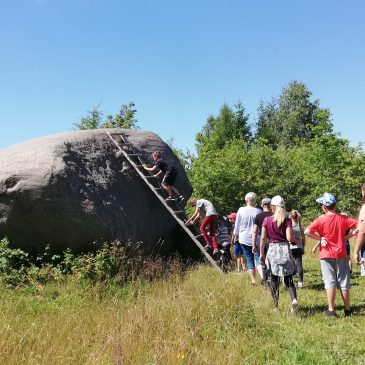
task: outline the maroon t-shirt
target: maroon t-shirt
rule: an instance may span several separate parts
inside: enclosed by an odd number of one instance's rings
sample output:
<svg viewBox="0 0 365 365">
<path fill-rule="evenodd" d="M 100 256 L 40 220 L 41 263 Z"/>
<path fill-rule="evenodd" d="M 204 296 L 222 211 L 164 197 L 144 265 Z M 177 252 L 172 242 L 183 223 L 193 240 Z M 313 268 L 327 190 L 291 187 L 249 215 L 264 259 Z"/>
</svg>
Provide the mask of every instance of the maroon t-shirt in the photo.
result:
<svg viewBox="0 0 365 365">
<path fill-rule="evenodd" d="M 273 216 L 269 216 L 264 219 L 263 224 L 262 226 L 266 228 L 269 243 L 271 243 L 282 242 L 287 241 L 286 235 L 286 231 L 287 227 L 292 227 L 292 223 L 290 219 L 286 217 L 280 227 L 277 227 L 277 223 L 273 221 Z"/>
</svg>

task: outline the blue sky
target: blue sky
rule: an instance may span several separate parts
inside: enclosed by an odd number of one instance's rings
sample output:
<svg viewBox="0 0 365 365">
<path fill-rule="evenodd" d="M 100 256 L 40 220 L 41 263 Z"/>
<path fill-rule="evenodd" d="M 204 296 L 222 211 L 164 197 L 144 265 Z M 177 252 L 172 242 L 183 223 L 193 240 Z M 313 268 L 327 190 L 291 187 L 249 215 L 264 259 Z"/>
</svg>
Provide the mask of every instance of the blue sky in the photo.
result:
<svg viewBox="0 0 365 365">
<path fill-rule="evenodd" d="M 43 135 L 72 130 L 73 126 L 86 111 L 97 105 L 107 114 L 115 114 L 121 105 L 133 100 L 138 111 L 137 116 L 141 129 L 151 130 L 166 140 L 172 138 L 177 148 L 193 148 L 196 135 L 210 114 L 216 115 L 224 102 L 233 105 L 240 99 L 254 122 L 260 99 L 269 100 L 280 93 L 282 87 L 294 79 L 305 83 L 322 106 L 331 109 L 334 127 L 354 145 L 365 140 L 364 106 L 365 88 L 365 21 L 365 2 L 336 0 L 277 1 L 267 0 L 86 0 L 0 0 L 0 42 L 1 46 L 0 69 L 0 146 L 4 147 Z"/>
</svg>

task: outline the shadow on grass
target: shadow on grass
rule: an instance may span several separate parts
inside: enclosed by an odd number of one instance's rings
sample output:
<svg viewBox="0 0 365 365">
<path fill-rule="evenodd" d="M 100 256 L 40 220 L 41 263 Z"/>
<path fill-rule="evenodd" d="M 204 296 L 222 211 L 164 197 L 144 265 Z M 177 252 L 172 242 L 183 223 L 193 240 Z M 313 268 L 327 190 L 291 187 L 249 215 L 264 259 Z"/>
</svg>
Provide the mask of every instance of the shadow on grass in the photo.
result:
<svg viewBox="0 0 365 365">
<path fill-rule="evenodd" d="M 305 287 L 307 289 L 319 291 L 325 291 L 323 283 L 307 283 Z M 351 282 L 351 287 L 355 287 L 359 286 L 359 283 L 355 282 Z"/>
<path fill-rule="evenodd" d="M 300 306 L 298 313 L 298 315 L 302 318 L 307 318 L 316 314 L 323 314 L 325 317 L 325 313 L 327 309 L 327 307 L 326 302 L 322 304 L 306 306 Z M 358 304 L 350 305 L 353 312 L 353 316 L 356 317 L 365 317 L 365 303 L 362 303 Z M 343 305 L 339 305 L 336 307 L 336 311 L 339 318 L 343 317 L 343 313 L 344 309 Z"/>
</svg>

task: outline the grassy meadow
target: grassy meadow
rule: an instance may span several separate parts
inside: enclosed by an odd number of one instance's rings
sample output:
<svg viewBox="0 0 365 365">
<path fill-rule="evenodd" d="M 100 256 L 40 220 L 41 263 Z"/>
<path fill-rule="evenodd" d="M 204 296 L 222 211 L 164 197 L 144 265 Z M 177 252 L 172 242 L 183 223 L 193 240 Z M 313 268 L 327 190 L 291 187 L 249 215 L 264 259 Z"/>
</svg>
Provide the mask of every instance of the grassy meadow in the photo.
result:
<svg viewBox="0 0 365 365">
<path fill-rule="evenodd" d="M 357 266 L 353 275 L 351 297 L 355 315 L 351 318 L 343 318 L 341 299 L 337 298 L 339 318 L 326 318 L 323 313 L 326 307 L 326 301 L 320 275 L 318 257 L 310 252 L 308 247 L 304 260 L 305 276 L 305 288 L 298 291 L 299 312 L 291 316 L 289 296 L 281 286 L 279 311 L 273 310 L 269 291 L 262 286 L 251 287 L 247 274 L 220 274 L 210 267 L 203 265 L 195 267 L 183 275 L 176 275 L 150 282 L 136 281 L 121 287 L 106 283 L 87 285 L 72 277 L 55 283 L 29 285 L 12 289 L 1 287 L 0 316 L 0 326 L 1 330 L 0 351 L 1 364 L 91 364 L 95 365 L 112 364 L 118 365 L 127 364 L 288 364 L 365 364 L 365 351 L 363 335 L 365 324 L 365 278 L 360 278 Z"/>
</svg>

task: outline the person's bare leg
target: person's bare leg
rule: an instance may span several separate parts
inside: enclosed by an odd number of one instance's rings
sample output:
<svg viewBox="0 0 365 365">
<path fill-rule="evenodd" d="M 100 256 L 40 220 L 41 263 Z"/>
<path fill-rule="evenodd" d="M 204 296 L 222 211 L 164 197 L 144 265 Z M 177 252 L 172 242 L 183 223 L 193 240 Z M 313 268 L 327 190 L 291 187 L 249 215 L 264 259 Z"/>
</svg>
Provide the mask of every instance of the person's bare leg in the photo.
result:
<svg viewBox="0 0 365 365">
<path fill-rule="evenodd" d="M 245 256 L 242 256 L 242 265 L 244 272 L 247 268 L 247 262 Z"/>
<path fill-rule="evenodd" d="M 171 185 L 170 184 L 170 189 L 178 198 L 180 195 L 180 194 L 178 190 L 177 190 L 175 186 Z"/>
<path fill-rule="evenodd" d="M 261 279 L 263 279 L 263 273 L 262 266 L 260 265 L 258 265 L 257 268 L 256 268 L 259 274 Z"/>
<path fill-rule="evenodd" d="M 330 311 L 334 311 L 335 307 L 336 287 L 331 289 L 327 289 L 327 294 L 328 310 Z"/>
<path fill-rule="evenodd" d="M 166 192 L 168 195 L 169 196 L 171 196 L 172 195 L 171 186 L 164 183 L 161 184 L 163 188 Z"/>
<path fill-rule="evenodd" d="M 252 285 L 253 284 L 257 283 L 256 282 L 256 278 L 255 280 L 256 274 L 256 269 L 248 269 L 248 273 L 250 277 Z"/>
<path fill-rule="evenodd" d="M 238 257 L 237 260 L 237 272 L 243 271 L 242 264 L 242 257 Z"/>
<path fill-rule="evenodd" d="M 344 305 L 344 309 L 346 310 L 350 310 L 350 291 L 348 290 L 341 290 L 341 295 Z"/>
</svg>

